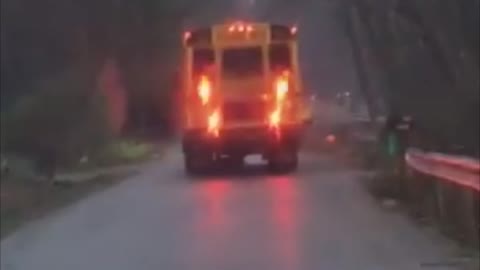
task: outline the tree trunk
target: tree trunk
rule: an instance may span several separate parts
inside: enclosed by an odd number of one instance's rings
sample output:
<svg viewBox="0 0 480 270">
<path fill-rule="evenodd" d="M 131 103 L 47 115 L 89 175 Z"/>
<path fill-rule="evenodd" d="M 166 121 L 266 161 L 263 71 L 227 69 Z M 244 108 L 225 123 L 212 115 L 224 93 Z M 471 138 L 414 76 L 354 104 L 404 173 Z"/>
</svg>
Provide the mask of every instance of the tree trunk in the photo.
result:
<svg viewBox="0 0 480 270">
<path fill-rule="evenodd" d="M 369 115 L 371 120 L 375 119 L 377 116 L 377 111 L 375 101 L 369 88 L 370 87 L 366 64 L 364 66 L 364 59 L 361 47 L 358 36 L 360 27 L 358 17 L 358 13 L 357 8 L 351 5 L 347 6 L 348 10 L 348 13 L 346 17 L 347 22 L 346 26 L 348 38 L 350 39 L 353 59 L 354 63 L 360 90 L 364 97 L 366 102 Z"/>
</svg>

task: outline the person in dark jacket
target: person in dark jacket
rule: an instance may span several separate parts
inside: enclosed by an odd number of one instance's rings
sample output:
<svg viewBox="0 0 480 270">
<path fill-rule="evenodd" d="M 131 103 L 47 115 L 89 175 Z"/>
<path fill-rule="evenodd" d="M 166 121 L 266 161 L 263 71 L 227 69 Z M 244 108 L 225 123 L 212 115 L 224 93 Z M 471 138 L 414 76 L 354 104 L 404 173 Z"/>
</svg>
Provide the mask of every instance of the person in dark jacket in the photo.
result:
<svg viewBox="0 0 480 270">
<path fill-rule="evenodd" d="M 396 193 L 401 193 L 405 186 L 404 180 L 405 166 L 405 154 L 409 146 L 410 148 L 413 126 L 413 120 L 411 116 L 405 115 L 392 111 L 387 118 L 384 126 L 380 131 L 379 138 L 382 166 L 381 168 L 387 177 L 391 181 L 390 185 Z"/>
<path fill-rule="evenodd" d="M 381 143 L 386 154 L 391 157 L 403 157 L 407 149 L 411 143 L 411 137 L 414 125 L 412 117 L 408 115 L 403 115 L 394 111 L 389 114 L 386 120 L 384 127 L 380 130 L 379 141 Z"/>
</svg>

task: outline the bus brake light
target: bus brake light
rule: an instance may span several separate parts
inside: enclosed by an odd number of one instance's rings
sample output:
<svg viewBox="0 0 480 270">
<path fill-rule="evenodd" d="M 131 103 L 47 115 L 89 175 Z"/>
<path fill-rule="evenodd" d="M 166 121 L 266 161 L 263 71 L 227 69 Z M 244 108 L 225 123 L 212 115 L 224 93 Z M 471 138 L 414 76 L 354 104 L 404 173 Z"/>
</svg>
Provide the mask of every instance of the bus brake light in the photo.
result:
<svg viewBox="0 0 480 270">
<path fill-rule="evenodd" d="M 198 94 L 200 98 L 203 105 L 205 105 L 209 102 L 212 90 L 212 85 L 210 81 L 207 76 L 201 76 L 200 79 L 198 86 Z"/>
<path fill-rule="evenodd" d="M 276 110 L 272 112 L 269 118 L 270 126 L 273 127 L 278 127 L 280 123 L 281 119 L 281 113 L 279 109 L 277 108 Z"/>
<path fill-rule="evenodd" d="M 208 132 L 216 137 L 218 137 L 219 133 L 220 123 L 220 114 L 219 110 L 215 110 L 208 118 Z"/>
<path fill-rule="evenodd" d="M 289 89 L 289 84 L 288 79 L 284 77 L 281 77 L 276 80 L 275 86 L 277 101 L 281 102 L 282 101 L 284 100 L 287 93 Z"/>
</svg>

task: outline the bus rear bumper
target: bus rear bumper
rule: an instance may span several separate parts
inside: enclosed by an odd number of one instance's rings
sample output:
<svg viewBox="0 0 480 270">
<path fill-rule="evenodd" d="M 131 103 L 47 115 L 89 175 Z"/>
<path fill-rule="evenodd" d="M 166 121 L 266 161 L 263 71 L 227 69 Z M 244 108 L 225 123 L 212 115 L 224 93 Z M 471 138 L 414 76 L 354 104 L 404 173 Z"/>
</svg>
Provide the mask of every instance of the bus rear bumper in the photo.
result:
<svg viewBox="0 0 480 270">
<path fill-rule="evenodd" d="M 182 141 L 183 153 L 200 153 L 204 152 L 213 153 L 220 155 L 239 155 L 243 156 L 251 154 L 266 154 L 279 148 L 288 148 L 295 151 L 299 148 L 301 140 L 302 126 L 298 125 L 281 126 L 277 129 L 272 129 L 266 126 L 242 128 L 235 128 L 220 130 L 217 136 L 208 133 L 204 130 L 189 130 L 184 133 Z"/>
</svg>

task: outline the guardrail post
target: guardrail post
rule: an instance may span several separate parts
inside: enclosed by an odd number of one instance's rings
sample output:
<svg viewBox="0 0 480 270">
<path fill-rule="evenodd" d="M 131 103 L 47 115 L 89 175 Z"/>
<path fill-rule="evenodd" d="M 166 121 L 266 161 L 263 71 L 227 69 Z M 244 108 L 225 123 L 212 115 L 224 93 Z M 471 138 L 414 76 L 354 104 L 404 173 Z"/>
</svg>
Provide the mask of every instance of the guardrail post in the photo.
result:
<svg viewBox="0 0 480 270">
<path fill-rule="evenodd" d="M 435 196 L 439 220 L 443 229 L 456 238 L 472 246 L 479 247 L 480 227 L 478 214 L 480 210 L 479 205 L 478 192 L 466 189 L 451 183 L 436 181 Z"/>
<path fill-rule="evenodd" d="M 426 217 L 437 218 L 438 214 L 436 194 L 432 191 L 435 189 L 436 181 L 430 177 L 426 175 L 416 172 L 412 170 L 408 169 L 407 174 L 405 185 L 405 198 L 409 206 L 409 210 L 412 215 L 417 218 L 422 218 Z"/>
<path fill-rule="evenodd" d="M 449 226 L 448 225 L 444 225 L 448 222 L 448 216 L 446 207 L 447 205 L 446 201 L 446 197 L 444 183 L 442 182 L 435 182 L 433 186 L 435 207 L 436 216 L 440 222 L 442 227 L 445 228 Z"/>
<path fill-rule="evenodd" d="M 479 214 L 479 198 L 478 193 L 470 190 L 464 190 L 461 194 L 459 202 L 459 208 L 460 218 L 461 224 L 460 231 L 464 233 L 463 237 L 466 242 L 471 245 L 478 248 L 480 240 L 479 239 L 480 235 Z"/>
<path fill-rule="evenodd" d="M 438 200 L 439 207 L 443 229 L 456 238 L 463 241 L 461 226 L 461 217 L 460 212 L 465 210 L 461 208 L 459 189 L 456 185 L 448 182 L 440 182 L 436 184 L 439 189 L 437 200 Z"/>
</svg>

